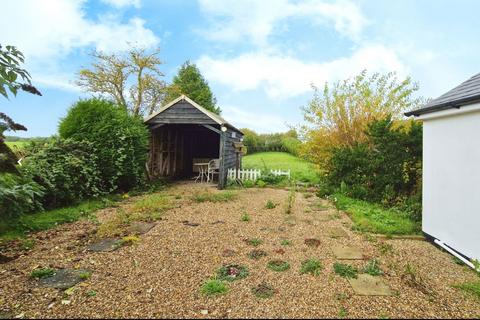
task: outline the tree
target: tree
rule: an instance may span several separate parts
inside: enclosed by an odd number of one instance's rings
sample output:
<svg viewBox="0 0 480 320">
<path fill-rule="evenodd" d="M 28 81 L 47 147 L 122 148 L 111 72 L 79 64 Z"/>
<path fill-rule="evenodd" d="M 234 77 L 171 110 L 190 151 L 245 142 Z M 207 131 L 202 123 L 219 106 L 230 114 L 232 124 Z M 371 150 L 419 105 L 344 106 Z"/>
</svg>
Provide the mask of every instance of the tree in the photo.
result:
<svg viewBox="0 0 480 320">
<path fill-rule="evenodd" d="M 216 106 L 216 100 L 207 82 L 200 72 L 197 66 L 189 61 L 186 61 L 180 68 L 177 75 L 173 78 L 173 82 L 167 89 L 165 101 L 169 102 L 183 94 L 187 95 L 190 98 L 206 109 L 217 114 L 221 114 L 221 109 Z"/>
<path fill-rule="evenodd" d="M 160 52 L 159 48 L 148 54 L 145 49 L 132 47 L 126 55 L 116 54 L 109 54 L 95 51 L 90 54 L 94 59 L 91 69 L 81 69 L 78 74 L 77 84 L 86 91 L 95 94 L 113 99 L 117 104 L 125 108 L 135 115 L 144 114 L 150 114 L 160 107 L 164 99 L 165 93 L 165 82 L 160 78 L 164 76 L 158 67 L 163 63 L 158 56 Z"/>
<path fill-rule="evenodd" d="M 418 90 L 417 84 L 413 83 L 409 77 L 399 82 L 395 73 L 382 74 L 376 73 L 369 77 L 364 70 L 358 75 L 351 79 L 337 82 L 331 87 L 326 83 L 322 92 L 317 87 L 313 87 L 314 95 L 308 106 L 303 108 L 304 115 L 307 125 L 302 127 L 303 138 L 306 142 L 303 147 L 303 153 L 315 162 L 321 165 L 327 162 L 332 149 L 339 146 L 353 146 L 358 143 L 363 143 L 366 139 L 366 131 L 368 124 L 375 120 L 384 119 L 390 115 L 394 121 L 400 119 L 406 109 L 414 109 L 422 103 L 423 99 L 414 97 L 414 93 Z"/>
<path fill-rule="evenodd" d="M 4 50 L 0 44 L 0 93 L 9 100 L 8 91 L 15 96 L 16 96 L 19 89 L 36 95 L 42 95 L 31 83 L 31 77 L 27 70 L 23 69 L 21 66 L 24 62 L 24 55 L 16 47 L 7 45 Z M 0 172 L 6 172 L 17 173 L 15 166 L 16 157 L 4 142 L 4 132 L 10 130 L 15 131 L 20 130 L 27 131 L 26 127 L 16 122 L 3 112 L 0 112 Z"/>
</svg>

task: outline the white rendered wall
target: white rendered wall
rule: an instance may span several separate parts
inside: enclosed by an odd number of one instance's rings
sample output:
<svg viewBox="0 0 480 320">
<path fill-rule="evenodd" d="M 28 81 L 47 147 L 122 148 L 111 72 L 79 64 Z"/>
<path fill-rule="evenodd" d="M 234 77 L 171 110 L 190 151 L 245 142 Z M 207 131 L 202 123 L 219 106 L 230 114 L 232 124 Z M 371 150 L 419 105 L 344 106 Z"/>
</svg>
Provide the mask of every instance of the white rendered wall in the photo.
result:
<svg viewBox="0 0 480 320">
<path fill-rule="evenodd" d="M 440 240 L 449 246 L 470 258 L 480 259 L 480 103 L 458 109 L 435 113 L 421 117 L 424 122 L 423 133 L 423 231 L 428 234 Z"/>
</svg>

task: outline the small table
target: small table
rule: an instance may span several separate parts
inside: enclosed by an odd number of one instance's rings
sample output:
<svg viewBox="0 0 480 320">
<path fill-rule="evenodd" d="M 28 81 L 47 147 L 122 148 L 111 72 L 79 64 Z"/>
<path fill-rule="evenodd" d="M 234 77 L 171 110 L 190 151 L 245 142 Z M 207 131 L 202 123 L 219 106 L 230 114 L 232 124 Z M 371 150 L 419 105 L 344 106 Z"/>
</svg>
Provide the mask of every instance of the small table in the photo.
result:
<svg viewBox="0 0 480 320">
<path fill-rule="evenodd" d="M 208 181 L 208 167 L 209 163 L 194 163 L 193 165 L 199 168 L 199 173 L 197 177 L 195 177 L 195 182 L 196 182 L 200 179 L 203 184 L 204 176 Z"/>
</svg>

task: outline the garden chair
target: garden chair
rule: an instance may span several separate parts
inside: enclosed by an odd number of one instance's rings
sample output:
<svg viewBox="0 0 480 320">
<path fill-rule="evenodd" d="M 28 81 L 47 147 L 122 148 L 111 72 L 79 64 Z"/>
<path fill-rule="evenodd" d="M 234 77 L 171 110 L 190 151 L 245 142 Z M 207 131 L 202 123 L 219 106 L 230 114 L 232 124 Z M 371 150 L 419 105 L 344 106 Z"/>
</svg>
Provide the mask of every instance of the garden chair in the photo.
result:
<svg viewBox="0 0 480 320">
<path fill-rule="evenodd" d="M 213 181 L 214 174 L 219 175 L 220 163 L 220 159 L 213 159 L 208 162 L 207 176 L 207 182 Z"/>
</svg>

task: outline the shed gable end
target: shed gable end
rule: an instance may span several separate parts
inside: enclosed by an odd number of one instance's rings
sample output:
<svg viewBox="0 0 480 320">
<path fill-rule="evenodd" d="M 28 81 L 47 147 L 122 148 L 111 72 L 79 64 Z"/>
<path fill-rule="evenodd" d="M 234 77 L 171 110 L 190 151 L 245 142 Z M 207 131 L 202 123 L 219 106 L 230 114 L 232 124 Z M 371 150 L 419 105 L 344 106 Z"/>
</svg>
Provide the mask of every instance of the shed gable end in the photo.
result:
<svg viewBox="0 0 480 320">
<path fill-rule="evenodd" d="M 187 101 L 181 100 L 147 121 L 150 124 L 216 124 L 216 122 L 195 107 Z"/>
</svg>

